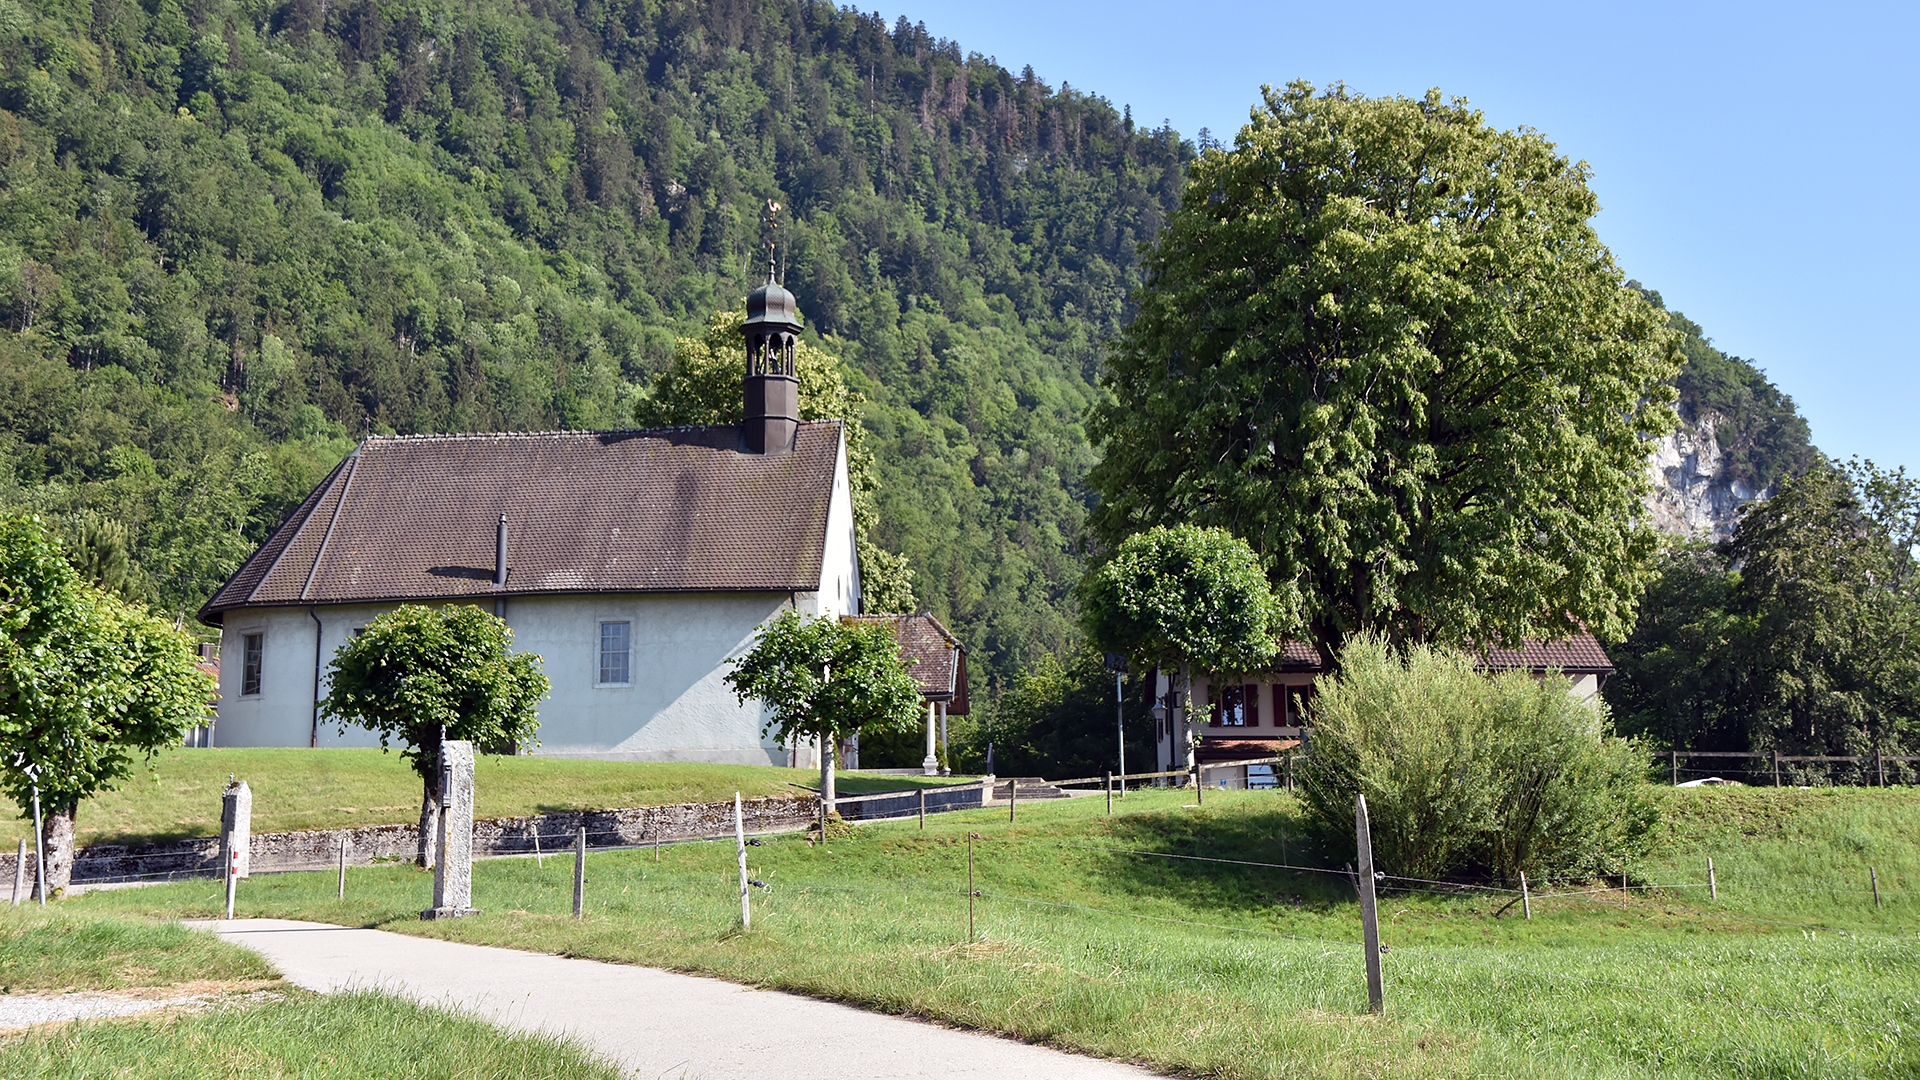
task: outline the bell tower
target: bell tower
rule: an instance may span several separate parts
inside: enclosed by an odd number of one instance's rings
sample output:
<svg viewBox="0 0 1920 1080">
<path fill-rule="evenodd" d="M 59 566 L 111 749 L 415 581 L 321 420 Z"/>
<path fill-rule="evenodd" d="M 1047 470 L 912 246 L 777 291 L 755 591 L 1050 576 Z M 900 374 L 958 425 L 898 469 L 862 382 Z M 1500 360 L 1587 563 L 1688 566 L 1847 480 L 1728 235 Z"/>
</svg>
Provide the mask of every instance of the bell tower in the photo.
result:
<svg viewBox="0 0 1920 1080">
<path fill-rule="evenodd" d="M 768 202 L 769 258 L 769 281 L 747 297 L 747 317 L 742 327 L 746 351 L 742 434 L 745 451 L 756 454 L 779 454 L 793 448 L 798 425 L 798 383 L 795 367 L 795 350 L 801 329 L 794 296 L 774 280 L 773 214 L 780 208 L 778 203 Z"/>
</svg>

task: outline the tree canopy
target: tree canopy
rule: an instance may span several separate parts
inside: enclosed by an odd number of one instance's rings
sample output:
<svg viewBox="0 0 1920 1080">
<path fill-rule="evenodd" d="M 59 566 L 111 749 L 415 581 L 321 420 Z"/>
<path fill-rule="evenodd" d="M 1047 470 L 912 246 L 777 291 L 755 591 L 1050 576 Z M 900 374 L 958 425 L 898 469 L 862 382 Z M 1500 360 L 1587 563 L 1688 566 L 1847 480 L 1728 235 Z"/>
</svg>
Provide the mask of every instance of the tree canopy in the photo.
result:
<svg viewBox="0 0 1920 1080">
<path fill-rule="evenodd" d="M 537 706 L 551 688 L 539 655 L 511 651 L 512 633 L 504 621 L 468 603 L 431 606 L 408 604 L 383 613 L 338 648 L 328 668 L 330 688 L 320 707 L 329 718 L 377 732 L 384 751 L 394 738 L 404 743 L 403 756 L 423 779 L 420 859 L 431 862 L 432 827 L 442 800 L 439 751 L 443 738 L 472 741 L 483 751 L 508 754 L 537 744 Z"/>
<path fill-rule="evenodd" d="M 133 757 L 178 743 L 188 728 L 205 720 L 215 690 L 212 680 L 198 669 L 190 639 L 170 625 L 82 581 L 37 519 L 22 515 L 0 516 L 0 785 L 27 816 L 36 782 L 47 824 L 48 864 L 43 870 L 49 888 L 64 888 L 72 868 L 74 820 L 80 803 L 129 775 Z"/>
<path fill-rule="evenodd" d="M 767 717 L 762 731 L 789 745 L 807 737 L 820 740 L 823 797 L 833 800 L 833 765 L 839 739 L 858 734 L 899 731 L 911 728 L 922 716 L 922 701 L 917 684 L 908 672 L 892 627 L 884 623 L 844 623 L 832 617 L 810 617 L 788 610 L 764 627 L 750 652 L 734 660 L 725 680 L 742 704 L 756 699 L 764 703 Z"/>
<path fill-rule="evenodd" d="M 1292 628 L 1291 614 L 1271 592 L 1259 562 L 1245 542 L 1223 529 L 1189 526 L 1155 527 L 1125 539 L 1110 558 L 1086 577 L 1080 589 L 1083 622 L 1090 637 L 1104 648 L 1145 662 L 1164 666 L 1194 664 L 1207 673 L 1260 671 L 1275 655 L 1282 635 Z"/>
<path fill-rule="evenodd" d="M 1624 727 L 1675 749 L 1780 751 L 1787 754 L 1860 755 L 1920 753 L 1920 658 L 1912 644 L 1920 634 L 1920 570 L 1914 546 L 1920 538 L 1920 480 L 1858 460 L 1842 468 L 1824 463 L 1798 478 L 1785 480 L 1774 497 L 1749 507 L 1730 541 L 1715 548 L 1681 547 L 1663 557 L 1634 632 L 1611 650 L 1620 670 L 1606 688 Z M 1860 773 L 1856 766 L 1835 766 L 1815 774 Z M 1911 775 L 1896 764 L 1889 775 Z"/>
<path fill-rule="evenodd" d="M 1572 163 L 1536 132 L 1497 132 L 1462 100 L 1372 99 L 1298 83 L 1266 95 L 1230 151 L 1204 154 L 1193 166 L 1181 208 L 1146 256 L 1138 317 L 1121 336 L 1090 431 L 1106 454 L 1089 478 L 1102 497 L 1092 526 L 1109 545 L 1147 526 L 1184 521 L 1227 528 L 1247 539 L 1313 641 L 1331 658 L 1347 635 L 1374 628 L 1399 641 L 1490 642 L 1578 631 L 1625 632 L 1654 540 L 1634 522 L 1646 478 L 1643 436 L 1671 431 L 1675 355 L 1662 315 L 1625 281 L 1590 224 L 1598 208 L 1584 163 Z"/>
</svg>

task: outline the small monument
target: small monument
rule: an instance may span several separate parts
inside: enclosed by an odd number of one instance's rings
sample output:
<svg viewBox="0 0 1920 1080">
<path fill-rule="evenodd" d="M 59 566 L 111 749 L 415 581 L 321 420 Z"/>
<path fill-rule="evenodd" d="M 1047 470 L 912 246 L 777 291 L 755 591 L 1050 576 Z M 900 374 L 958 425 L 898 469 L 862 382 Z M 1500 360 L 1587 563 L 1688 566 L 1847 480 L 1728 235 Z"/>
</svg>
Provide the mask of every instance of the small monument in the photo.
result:
<svg viewBox="0 0 1920 1080">
<path fill-rule="evenodd" d="M 222 874 L 241 879 L 250 878 L 250 823 L 252 796 L 248 782 L 229 779 L 231 784 L 223 791 L 222 800 L 220 867 Z"/>
<path fill-rule="evenodd" d="M 434 907 L 422 912 L 422 919 L 458 918 L 480 913 L 471 904 L 471 868 L 473 824 L 475 764 L 473 742 L 461 740 L 446 740 L 440 746 L 442 808 L 439 816 L 438 857 L 434 870 Z"/>
</svg>

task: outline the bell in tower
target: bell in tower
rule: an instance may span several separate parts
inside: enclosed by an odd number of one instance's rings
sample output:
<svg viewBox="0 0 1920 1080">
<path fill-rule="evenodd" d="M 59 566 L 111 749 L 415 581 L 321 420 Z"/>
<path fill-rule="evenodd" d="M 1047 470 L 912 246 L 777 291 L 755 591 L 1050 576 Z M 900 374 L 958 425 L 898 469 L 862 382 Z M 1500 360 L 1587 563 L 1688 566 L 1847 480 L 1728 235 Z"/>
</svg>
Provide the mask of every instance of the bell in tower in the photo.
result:
<svg viewBox="0 0 1920 1080">
<path fill-rule="evenodd" d="M 745 340 L 747 364 L 744 385 L 745 408 L 742 432 L 745 451 L 757 454 L 779 454 L 793 447 L 798 425 L 798 382 L 795 369 L 795 350 L 800 329 L 794 296 L 774 281 L 770 259 L 769 281 L 747 297 L 747 318 L 741 329 Z M 779 205 L 770 203 L 769 218 Z"/>
</svg>

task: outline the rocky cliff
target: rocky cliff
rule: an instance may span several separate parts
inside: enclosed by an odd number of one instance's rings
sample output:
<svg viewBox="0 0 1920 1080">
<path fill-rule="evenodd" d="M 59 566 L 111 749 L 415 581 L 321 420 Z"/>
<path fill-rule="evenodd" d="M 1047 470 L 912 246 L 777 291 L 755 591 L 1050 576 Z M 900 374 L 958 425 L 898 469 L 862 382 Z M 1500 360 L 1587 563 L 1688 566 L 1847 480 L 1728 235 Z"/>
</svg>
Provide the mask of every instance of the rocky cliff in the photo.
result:
<svg viewBox="0 0 1920 1080">
<path fill-rule="evenodd" d="M 1751 362 L 1716 349 L 1698 325 L 1676 311 L 1669 311 L 1669 325 L 1678 336 L 1684 364 L 1676 380 L 1680 426 L 1672 434 L 1651 443 L 1647 466 L 1652 487 L 1644 502 L 1648 521 L 1661 532 L 1712 541 L 1730 537 L 1745 503 L 1771 495 L 1782 480 L 1805 473 L 1821 457 L 1811 443 L 1808 427 L 1791 400 Z M 1642 291 L 1656 305 L 1665 308 L 1657 292 Z"/>
<path fill-rule="evenodd" d="M 1730 537 L 1743 505 L 1771 493 L 1771 488 L 1757 490 L 1751 478 L 1734 474 L 1716 434 L 1726 419 L 1715 411 L 1696 417 L 1683 416 L 1679 429 L 1652 443 L 1647 462 L 1652 489 L 1644 500 L 1648 521 L 1660 532 L 1715 542 Z"/>
</svg>

